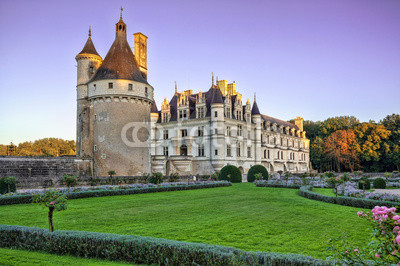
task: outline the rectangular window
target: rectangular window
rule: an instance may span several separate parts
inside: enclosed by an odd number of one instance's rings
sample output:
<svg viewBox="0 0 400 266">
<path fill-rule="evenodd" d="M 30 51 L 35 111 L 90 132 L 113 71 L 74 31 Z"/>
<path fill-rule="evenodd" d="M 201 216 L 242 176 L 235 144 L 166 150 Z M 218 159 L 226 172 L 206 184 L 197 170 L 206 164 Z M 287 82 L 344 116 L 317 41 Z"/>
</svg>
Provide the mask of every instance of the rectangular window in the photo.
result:
<svg viewBox="0 0 400 266">
<path fill-rule="evenodd" d="M 215 155 L 218 155 L 218 151 L 219 150 L 215 149 Z"/>
<path fill-rule="evenodd" d="M 240 143 L 239 145 L 238 143 L 237 150 L 237 156 L 240 157 L 241 155 Z"/>
<path fill-rule="evenodd" d="M 90 74 L 93 74 L 94 70 L 94 68 L 92 67 L 90 67 Z"/>
<path fill-rule="evenodd" d="M 94 90 L 96 90 L 96 84 L 93 84 Z"/>
<path fill-rule="evenodd" d="M 187 129 L 183 129 L 182 131 L 181 129 L 181 137 L 186 137 L 187 135 Z"/>
<path fill-rule="evenodd" d="M 227 136 L 231 136 L 231 130 L 230 126 L 227 126 Z"/>
<path fill-rule="evenodd" d="M 215 111 L 215 117 L 218 117 L 218 113 L 219 112 Z"/>
<path fill-rule="evenodd" d="M 250 158 L 251 158 L 251 147 L 247 147 L 247 157 Z"/>
<path fill-rule="evenodd" d="M 204 116 L 204 108 L 202 107 L 197 109 L 198 111 L 198 118 L 203 118 Z"/>
<path fill-rule="evenodd" d="M 163 133 L 163 139 L 168 139 L 169 137 L 169 136 L 168 132 L 169 134 L 168 130 L 164 130 Z"/>
<path fill-rule="evenodd" d="M 128 90 L 131 91 L 133 90 L 133 84 L 128 84 Z"/>
<path fill-rule="evenodd" d="M 237 128 L 238 132 L 238 136 L 242 136 L 242 126 L 240 125 L 238 125 L 238 130 Z"/>
<path fill-rule="evenodd" d="M 198 156 L 200 157 L 204 157 L 204 145 L 199 145 L 198 148 Z"/>
<path fill-rule="evenodd" d="M 108 86 L 109 84 L 109 89 L 112 89 L 113 87 L 113 83 L 109 83 Z"/>
<path fill-rule="evenodd" d="M 231 157 L 231 145 L 227 145 L 227 156 L 230 157 Z"/>
<path fill-rule="evenodd" d="M 168 147 L 163 147 L 163 155 L 165 156 L 169 156 L 169 154 Z"/>
<path fill-rule="evenodd" d="M 205 127 L 202 126 L 198 127 L 198 136 L 204 136 L 204 128 Z"/>
<path fill-rule="evenodd" d="M 97 151 L 98 150 L 97 145 L 94 145 L 93 149 L 95 150 L 93 151 Z"/>
<path fill-rule="evenodd" d="M 270 159 L 270 150 L 268 150 L 267 153 L 267 158 Z"/>
<path fill-rule="evenodd" d="M 214 135 L 215 133 L 217 136 L 218 132 L 218 129 L 215 129 L 214 131 Z"/>
</svg>

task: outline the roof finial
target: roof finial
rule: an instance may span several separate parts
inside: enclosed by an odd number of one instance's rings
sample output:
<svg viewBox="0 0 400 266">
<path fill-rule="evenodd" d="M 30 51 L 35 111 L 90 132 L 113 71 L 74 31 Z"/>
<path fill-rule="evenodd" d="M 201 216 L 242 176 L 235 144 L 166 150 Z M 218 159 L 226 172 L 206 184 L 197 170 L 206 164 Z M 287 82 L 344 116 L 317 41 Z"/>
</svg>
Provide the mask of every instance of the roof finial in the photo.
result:
<svg viewBox="0 0 400 266">
<path fill-rule="evenodd" d="M 256 102 L 256 91 L 254 94 L 254 102 Z"/>
<path fill-rule="evenodd" d="M 121 21 L 122 19 L 122 13 L 123 9 L 121 5 L 120 11 L 121 9 L 120 16 Z"/>
<path fill-rule="evenodd" d="M 175 94 L 177 94 L 177 82 L 175 80 Z"/>
<path fill-rule="evenodd" d="M 91 26 L 89 26 L 89 32 L 88 36 L 91 37 Z"/>
<path fill-rule="evenodd" d="M 212 71 L 212 85 L 214 85 L 214 75 Z"/>
</svg>

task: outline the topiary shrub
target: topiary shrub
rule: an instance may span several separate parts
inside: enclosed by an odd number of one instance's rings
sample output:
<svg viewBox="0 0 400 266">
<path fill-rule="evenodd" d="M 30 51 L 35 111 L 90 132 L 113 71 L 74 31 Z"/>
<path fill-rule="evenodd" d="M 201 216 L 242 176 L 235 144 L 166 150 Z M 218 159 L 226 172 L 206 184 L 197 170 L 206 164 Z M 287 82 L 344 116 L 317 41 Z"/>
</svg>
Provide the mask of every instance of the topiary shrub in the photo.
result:
<svg viewBox="0 0 400 266">
<path fill-rule="evenodd" d="M 371 186 L 371 182 L 369 181 L 367 177 L 361 177 L 363 178 L 359 179 L 358 184 L 358 188 L 364 190 L 369 190 Z"/>
<path fill-rule="evenodd" d="M 386 187 L 386 181 L 384 179 L 380 178 L 376 178 L 373 182 L 373 187 L 376 189 L 385 189 Z"/>
<path fill-rule="evenodd" d="M 0 194 L 5 194 L 11 192 L 16 192 L 16 178 L 14 177 L 4 177 L 0 178 Z"/>
<path fill-rule="evenodd" d="M 259 173 L 263 174 L 262 175 L 262 179 L 264 180 L 268 180 L 268 172 L 266 168 L 262 165 L 253 165 L 249 170 L 247 176 L 247 182 L 253 182 L 256 180 L 255 175 Z"/>
<path fill-rule="evenodd" d="M 163 179 L 163 177 L 162 173 L 158 172 L 156 173 L 154 173 L 149 179 L 149 183 L 155 184 L 159 184 L 162 183 Z"/>
<path fill-rule="evenodd" d="M 218 175 L 219 180 L 226 180 L 233 183 L 241 183 L 242 181 L 242 176 L 241 172 L 238 167 L 231 165 L 227 165 L 223 167 L 219 173 L 219 177 Z"/>
</svg>

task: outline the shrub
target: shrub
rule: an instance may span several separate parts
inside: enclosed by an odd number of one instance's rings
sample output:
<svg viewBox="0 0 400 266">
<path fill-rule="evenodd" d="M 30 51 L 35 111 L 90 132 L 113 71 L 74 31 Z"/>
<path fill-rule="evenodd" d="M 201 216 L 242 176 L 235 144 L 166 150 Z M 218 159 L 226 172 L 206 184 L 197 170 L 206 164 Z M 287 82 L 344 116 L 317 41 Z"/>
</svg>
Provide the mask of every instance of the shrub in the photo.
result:
<svg viewBox="0 0 400 266">
<path fill-rule="evenodd" d="M 325 176 L 328 178 L 335 177 L 335 176 L 334 172 L 325 172 Z"/>
<path fill-rule="evenodd" d="M 147 183 L 148 183 L 151 176 L 151 174 L 149 173 L 144 173 L 140 178 L 141 181 L 146 184 Z"/>
<path fill-rule="evenodd" d="M 227 165 L 223 167 L 219 173 L 219 180 L 226 180 L 233 183 L 241 183 L 242 181 L 242 176 L 241 172 L 238 167 L 237 167 L 233 165 Z"/>
<path fill-rule="evenodd" d="M 344 173 L 341 177 L 341 179 L 345 182 L 350 181 L 350 177 L 348 173 Z"/>
<path fill-rule="evenodd" d="M 98 179 L 90 177 L 89 180 L 89 185 L 91 186 L 95 186 L 99 184 L 100 183 L 100 179 Z"/>
<path fill-rule="evenodd" d="M 172 182 L 176 182 L 178 181 L 180 177 L 179 173 L 175 172 L 173 173 L 171 173 L 169 177 L 169 181 Z"/>
<path fill-rule="evenodd" d="M 358 184 L 358 188 L 364 190 L 369 190 L 371 186 L 371 183 L 367 177 L 361 177 L 363 178 L 359 179 Z"/>
<path fill-rule="evenodd" d="M 63 179 L 62 180 L 63 184 L 65 184 L 68 188 L 68 193 L 70 192 L 70 188 L 76 185 L 77 185 L 78 181 L 77 177 L 73 174 L 72 174 L 67 173 L 63 175 Z"/>
<path fill-rule="evenodd" d="M 51 179 L 47 179 L 43 181 L 42 187 L 45 189 L 53 186 L 54 184 L 53 185 L 53 180 Z"/>
<path fill-rule="evenodd" d="M 156 173 L 154 173 L 149 179 L 149 183 L 155 184 L 159 184 L 162 183 L 163 177 L 162 173 L 158 172 Z"/>
<path fill-rule="evenodd" d="M 210 179 L 214 181 L 217 181 L 218 179 L 218 174 L 216 173 L 214 173 L 210 175 Z"/>
<path fill-rule="evenodd" d="M 253 182 L 256 180 L 255 175 L 256 174 L 261 173 L 262 175 L 262 179 L 264 180 L 268 180 L 268 172 L 266 168 L 262 165 L 253 165 L 249 170 L 247 176 L 247 181 L 249 182 Z"/>
<path fill-rule="evenodd" d="M 386 181 L 384 179 L 380 178 L 376 178 L 373 182 L 373 187 L 376 189 L 385 189 L 386 187 Z"/>
<path fill-rule="evenodd" d="M 197 243 L 192 243 L 141 236 L 108 234 L 77 231 L 57 231 L 50 233 L 43 229 L 18 226 L 0 225 L 0 247 L 14 248 L 19 248 L 31 251 L 39 251 L 62 255 L 73 255 L 82 257 L 124 261 L 135 264 L 156 265 L 277 265 L 331 265 L 331 262 L 316 259 L 297 254 L 288 254 L 265 252 L 256 252 L 240 250 L 235 248 Z"/>
<path fill-rule="evenodd" d="M 16 192 L 16 185 L 17 181 L 16 177 L 11 176 L 9 177 L 4 177 L 0 179 L 0 194 L 4 194 L 12 192 Z"/>
</svg>

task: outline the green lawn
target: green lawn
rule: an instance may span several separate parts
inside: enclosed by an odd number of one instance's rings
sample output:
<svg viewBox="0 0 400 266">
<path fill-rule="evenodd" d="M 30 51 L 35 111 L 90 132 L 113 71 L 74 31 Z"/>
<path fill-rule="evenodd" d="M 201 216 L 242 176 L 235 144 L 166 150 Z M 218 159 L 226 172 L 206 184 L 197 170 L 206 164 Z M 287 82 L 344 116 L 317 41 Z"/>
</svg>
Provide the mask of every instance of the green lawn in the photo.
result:
<svg viewBox="0 0 400 266">
<path fill-rule="evenodd" d="M 359 209 L 320 202 L 300 197 L 297 189 L 267 188 L 256 187 L 252 184 L 244 183 L 230 187 L 183 191 L 82 199 L 69 201 L 69 209 L 63 212 L 55 213 L 55 230 L 76 230 L 148 236 L 167 239 L 230 246 L 246 250 L 279 252 L 304 254 L 319 258 L 326 258 L 326 236 L 339 236 L 341 227 L 361 243 L 368 243 L 369 233 L 365 233 L 366 221 L 357 217 L 356 213 Z M 47 211 L 38 205 L 27 204 L 23 205 L 0 206 L 0 220 L 2 224 L 47 227 Z"/>
<path fill-rule="evenodd" d="M 313 188 L 312 191 L 319 194 L 327 196 L 336 196 L 335 192 L 334 194 L 333 188 Z"/>
<path fill-rule="evenodd" d="M 119 263 L 103 260 L 93 259 L 79 258 L 71 256 L 62 256 L 56 255 L 40 252 L 34 252 L 21 250 L 17 250 L 3 249 L 0 248 L 0 265 L 100 265 L 127 265 L 127 263 Z"/>
</svg>

